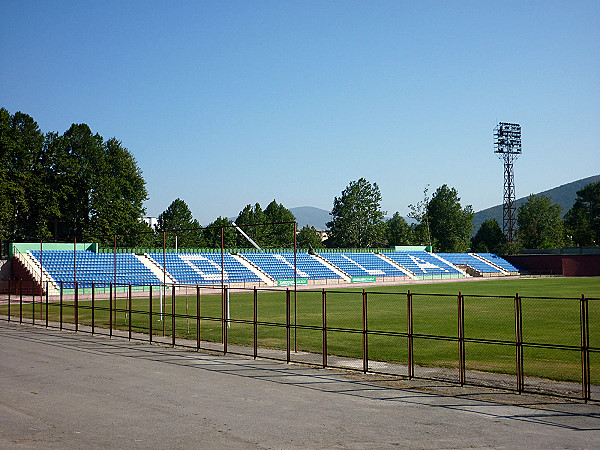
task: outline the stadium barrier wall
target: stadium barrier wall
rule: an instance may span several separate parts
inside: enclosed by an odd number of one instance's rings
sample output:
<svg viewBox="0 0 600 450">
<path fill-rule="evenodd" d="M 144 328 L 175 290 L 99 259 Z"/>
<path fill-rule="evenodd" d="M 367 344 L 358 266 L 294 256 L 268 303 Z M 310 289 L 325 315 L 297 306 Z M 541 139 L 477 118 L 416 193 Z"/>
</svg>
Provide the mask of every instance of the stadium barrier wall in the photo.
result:
<svg viewBox="0 0 600 450">
<path fill-rule="evenodd" d="M 525 255 L 507 255 L 502 257 L 513 265 L 530 274 L 541 275 L 585 276 L 600 276 L 600 254 L 567 255 L 545 254 L 529 254 Z"/>
<path fill-rule="evenodd" d="M 318 248 L 313 250 L 314 253 L 382 253 L 392 251 L 401 251 L 388 248 L 348 248 L 344 249 L 338 248 Z M 233 254 L 244 253 L 294 253 L 294 248 L 263 248 L 261 252 L 255 248 L 241 248 L 234 247 L 222 249 L 224 252 Z M 164 249 L 165 253 L 221 253 L 221 248 L 176 248 L 172 247 Z M 152 253 L 163 253 L 163 247 L 156 248 L 130 247 L 116 249 L 116 253 L 133 253 L 137 254 Z M 98 253 L 114 253 L 115 249 L 107 247 L 98 249 Z M 309 253 L 309 248 L 298 248 L 296 253 Z M 410 249 L 414 251 L 415 247 L 401 247 L 402 250 Z M 426 247 L 418 247 L 418 250 L 424 250 Z"/>
<path fill-rule="evenodd" d="M 219 286 L 150 286 L 136 294 L 134 285 L 110 285 L 108 293 L 93 286 L 86 292 L 77 288 L 68 296 L 62 287 L 58 296 L 29 294 L 31 288 L 18 280 L 16 294 L 9 293 L 0 304 L 0 313 L 9 321 L 105 335 L 235 354 L 405 377 L 438 380 L 465 385 L 479 385 L 525 392 L 544 393 L 587 400 L 600 400 L 600 299 L 580 298 L 549 298 L 512 296 L 442 295 L 405 292 L 337 291 L 333 289 L 294 290 L 269 288 L 238 289 Z"/>
</svg>

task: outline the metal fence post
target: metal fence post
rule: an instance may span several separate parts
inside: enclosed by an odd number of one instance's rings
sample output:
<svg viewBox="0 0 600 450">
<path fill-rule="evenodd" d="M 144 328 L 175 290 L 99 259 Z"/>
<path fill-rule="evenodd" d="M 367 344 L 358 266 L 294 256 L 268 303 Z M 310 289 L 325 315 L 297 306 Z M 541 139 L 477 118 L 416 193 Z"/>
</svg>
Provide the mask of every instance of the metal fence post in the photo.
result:
<svg viewBox="0 0 600 450">
<path fill-rule="evenodd" d="M 12 321 L 11 320 L 11 280 L 9 277 L 8 282 L 8 322 Z"/>
<path fill-rule="evenodd" d="M 91 289 L 91 300 L 92 304 L 91 315 L 91 332 L 93 336 L 95 329 L 95 284 L 96 283 L 92 282 Z"/>
<path fill-rule="evenodd" d="M 408 355 L 408 375 L 409 379 L 414 378 L 414 364 L 413 341 L 413 313 L 412 298 L 412 294 L 410 290 L 408 290 L 407 297 L 407 333 Z"/>
<path fill-rule="evenodd" d="M 363 336 L 363 372 L 366 373 L 368 372 L 368 340 L 367 327 L 368 323 L 367 314 L 367 294 L 364 288 L 362 294 L 362 301 L 363 311 L 362 316 L 363 328 L 362 332 Z"/>
<path fill-rule="evenodd" d="M 582 385 L 582 394 L 586 404 L 590 397 L 590 390 L 591 388 L 590 383 L 589 338 L 588 302 L 583 293 L 580 300 L 580 323 L 581 337 Z"/>
<path fill-rule="evenodd" d="M 35 296 L 36 298 L 35 291 L 35 285 L 33 280 L 31 281 L 32 301 L 32 325 L 35 325 Z"/>
<path fill-rule="evenodd" d="M 112 282 L 110 283 L 109 284 L 109 336 L 112 337 L 113 331 L 113 303 L 112 299 L 113 291 L 113 286 Z"/>
<path fill-rule="evenodd" d="M 466 377 L 465 358 L 464 326 L 464 298 L 461 292 L 459 292 L 458 297 L 458 333 L 459 355 L 459 379 L 461 386 L 464 386 Z"/>
<path fill-rule="evenodd" d="M 291 359 L 290 331 L 291 320 L 290 303 L 290 293 L 289 288 L 286 291 L 286 362 L 289 363 Z"/>
<path fill-rule="evenodd" d="M 326 292 L 323 288 L 322 295 L 322 362 L 323 368 L 327 368 L 327 327 L 326 304 Z"/>
<path fill-rule="evenodd" d="M 201 309 L 200 300 L 200 288 L 197 284 L 196 287 L 196 316 L 197 334 L 196 339 L 197 337 L 197 342 L 196 349 L 199 350 L 201 345 L 201 333 L 200 312 L 200 307 Z"/>
<path fill-rule="evenodd" d="M 519 394 L 523 392 L 524 388 L 523 358 L 522 333 L 522 310 L 521 299 L 518 293 L 515 296 L 515 334 L 516 340 L 515 344 L 516 350 L 516 358 L 517 380 L 517 390 Z"/>
<path fill-rule="evenodd" d="M 131 283 L 129 283 L 128 288 L 128 339 L 131 340 L 132 334 L 132 287 Z"/>
<path fill-rule="evenodd" d="M 587 378 L 586 376 L 587 382 L 587 386 L 588 400 L 591 400 L 591 376 L 590 353 L 589 348 L 590 344 L 589 333 L 590 329 L 589 325 L 588 302 L 587 298 L 585 299 L 586 331 L 586 348 Z"/>
<path fill-rule="evenodd" d="M 149 342 L 152 343 L 153 337 L 153 287 L 151 283 L 149 286 Z"/>
<path fill-rule="evenodd" d="M 79 282 L 75 281 L 75 295 L 74 312 L 75 330 L 77 333 L 78 329 L 78 283 Z"/>
<path fill-rule="evenodd" d="M 59 329 L 62 330 L 63 326 L 63 281 L 60 281 L 60 286 L 59 313 Z"/>
<path fill-rule="evenodd" d="M 176 341 L 176 321 L 175 294 L 175 284 L 173 284 L 172 287 L 172 318 L 172 345 L 174 348 Z"/>
<path fill-rule="evenodd" d="M 20 279 L 19 282 L 19 322 L 22 323 L 23 319 L 23 307 L 22 288 L 22 279 Z"/>
<path fill-rule="evenodd" d="M 227 296 L 228 292 L 227 290 L 227 286 L 224 286 L 222 292 L 223 292 L 222 297 L 222 323 L 223 345 L 223 351 L 225 355 L 227 352 L 227 324 L 228 326 L 227 317 L 228 313 L 227 306 Z"/>
<path fill-rule="evenodd" d="M 257 289 L 255 285 L 254 287 L 253 298 L 253 343 L 254 349 L 253 354 L 255 360 L 257 357 L 257 320 L 258 316 L 257 303 Z"/>
<path fill-rule="evenodd" d="M 48 287 L 49 289 L 49 281 L 46 281 L 45 304 L 46 302 L 45 316 L 45 320 L 46 328 L 48 328 L 48 318 L 49 296 Z"/>
</svg>

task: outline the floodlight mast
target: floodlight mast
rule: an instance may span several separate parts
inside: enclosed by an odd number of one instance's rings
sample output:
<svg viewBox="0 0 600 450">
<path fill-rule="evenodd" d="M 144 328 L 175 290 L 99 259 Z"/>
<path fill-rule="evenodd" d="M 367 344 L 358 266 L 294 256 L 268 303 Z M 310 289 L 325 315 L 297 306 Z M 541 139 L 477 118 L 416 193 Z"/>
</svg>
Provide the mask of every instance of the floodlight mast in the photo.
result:
<svg viewBox="0 0 600 450">
<path fill-rule="evenodd" d="M 255 248 L 261 252 L 263 252 L 263 251 L 243 230 L 233 221 L 231 221 L 231 224 L 236 228 L 238 232 L 244 236 Z"/>
<path fill-rule="evenodd" d="M 515 189 L 514 182 L 514 162 L 520 155 L 522 151 L 521 138 L 521 126 L 518 124 L 500 122 L 494 129 L 494 151 L 504 163 L 504 187 L 503 210 L 503 231 L 509 243 L 515 242 L 517 236 L 516 217 Z"/>
</svg>

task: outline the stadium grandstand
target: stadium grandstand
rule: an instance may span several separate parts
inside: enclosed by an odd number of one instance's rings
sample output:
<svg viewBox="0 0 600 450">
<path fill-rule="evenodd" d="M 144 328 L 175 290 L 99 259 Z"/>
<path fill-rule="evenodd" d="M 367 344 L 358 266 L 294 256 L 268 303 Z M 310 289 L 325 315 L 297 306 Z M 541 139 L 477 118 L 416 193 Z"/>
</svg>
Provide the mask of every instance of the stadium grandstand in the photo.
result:
<svg viewBox="0 0 600 450">
<path fill-rule="evenodd" d="M 271 286 L 301 284 L 317 285 L 362 282 L 391 282 L 396 281 L 518 275 L 519 270 L 503 258 L 493 253 L 431 253 L 422 249 L 393 251 L 324 251 L 316 253 L 286 251 L 272 252 L 229 251 L 195 252 L 151 252 L 133 251 L 120 253 L 98 252 L 94 245 L 84 250 L 63 249 L 42 250 L 38 247 L 16 251 L 14 256 L 21 268 L 21 277 L 28 278 L 35 282 L 41 279 L 48 282 L 55 293 L 59 288 L 74 289 L 76 281 L 79 288 L 89 288 L 93 282 L 98 288 L 110 285 L 154 286 L 163 284 L 174 285 L 196 285 Z"/>
</svg>

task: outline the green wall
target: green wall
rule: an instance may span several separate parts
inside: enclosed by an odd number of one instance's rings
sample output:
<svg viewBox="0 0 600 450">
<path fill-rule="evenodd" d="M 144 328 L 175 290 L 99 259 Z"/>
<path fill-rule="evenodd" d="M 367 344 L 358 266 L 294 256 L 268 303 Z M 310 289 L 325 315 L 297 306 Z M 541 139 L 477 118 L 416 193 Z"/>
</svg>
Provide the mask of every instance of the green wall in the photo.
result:
<svg viewBox="0 0 600 450">
<path fill-rule="evenodd" d="M 15 253 L 24 253 L 29 250 L 38 250 L 42 249 L 43 251 L 56 250 L 66 250 L 73 251 L 74 247 L 74 243 L 11 243 L 9 249 L 9 256 L 11 260 Z M 75 248 L 78 250 L 85 250 L 97 253 L 98 248 L 98 244 L 94 243 L 78 243 Z"/>
</svg>

